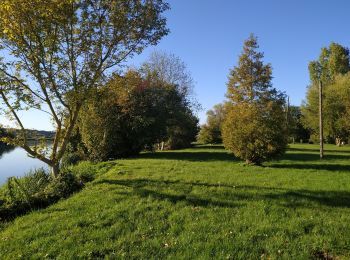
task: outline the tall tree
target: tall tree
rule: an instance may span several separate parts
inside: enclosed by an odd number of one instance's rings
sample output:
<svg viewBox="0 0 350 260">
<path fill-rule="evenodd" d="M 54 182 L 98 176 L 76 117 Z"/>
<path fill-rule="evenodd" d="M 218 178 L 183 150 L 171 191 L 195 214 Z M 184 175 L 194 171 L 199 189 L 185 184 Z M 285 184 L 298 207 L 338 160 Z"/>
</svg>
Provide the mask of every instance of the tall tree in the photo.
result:
<svg viewBox="0 0 350 260">
<path fill-rule="evenodd" d="M 168 8 L 168 4 L 161 0 L 97 0 L 93 1 L 81 0 L 3 0 L 0 4 L 0 47 L 6 55 L 0 62 L 0 96 L 7 109 L 7 113 L 17 124 L 22 133 L 15 138 L 8 138 L 4 141 L 21 146 L 31 155 L 48 164 L 52 169 L 52 173 L 56 176 L 59 172 L 59 164 L 77 120 L 79 112 L 90 92 L 103 81 L 110 70 L 135 53 L 139 53 L 149 45 L 156 44 L 168 31 L 166 27 L 166 20 L 162 15 Z M 56 133 L 51 153 L 47 154 L 36 148 L 30 147 L 27 141 L 27 132 L 19 113 L 27 109 L 36 109 L 49 114 L 56 129 Z"/>
<path fill-rule="evenodd" d="M 350 71 L 349 52 L 348 48 L 332 42 L 328 48 L 322 48 L 320 55 L 318 60 L 310 62 L 309 66 L 310 84 L 307 91 L 306 99 L 301 107 L 304 120 L 303 120 L 305 127 L 311 129 L 314 140 L 319 134 L 319 80 L 321 80 L 323 85 L 323 109 L 324 133 L 328 142 L 335 142 L 338 140 L 344 139 L 344 131 L 339 130 L 339 123 L 338 119 L 343 110 L 343 106 L 341 105 L 342 99 L 337 99 L 337 89 L 333 87 L 338 75 L 343 75 Z"/>
<path fill-rule="evenodd" d="M 193 79 L 190 73 L 187 68 L 186 64 L 178 57 L 176 55 L 165 52 L 159 51 L 154 51 L 150 56 L 146 62 L 142 65 L 141 70 L 146 76 L 152 74 L 161 82 L 177 86 L 179 93 L 188 98 L 192 95 L 193 91 Z"/>
<path fill-rule="evenodd" d="M 173 54 L 161 51 L 154 51 L 149 57 L 147 61 L 143 63 L 140 69 L 144 77 L 148 77 L 152 80 L 158 81 L 162 84 L 167 84 L 176 86 L 177 91 L 181 96 L 186 105 L 194 111 L 198 111 L 200 109 L 200 105 L 195 97 L 194 90 L 194 81 L 191 74 L 186 65 L 179 57 Z"/>
<path fill-rule="evenodd" d="M 192 76 L 185 63 L 177 56 L 173 54 L 161 51 L 154 51 L 150 56 L 146 62 L 144 62 L 140 69 L 144 77 L 149 79 L 159 86 L 174 86 L 176 91 L 172 93 L 175 94 L 174 98 L 178 100 L 178 105 L 181 103 L 177 112 L 169 119 L 167 124 L 168 128 L 167 139 L 160 144 L 161 149 L 165 148 L 168 149 L 188 148 L 194 140 L 198 131 L 198 120 L 195 114 L 195 112 L 199 110 L 200 106 L 195 97 L 193 89 L 194 88 L 194 84 Z"/>
<path fill-rule="evenodd" d="M 246 163 L 259 164 L 266 160 L 276 157 L 284 153 L 287 144 L 286 131 L 285 100 L 285 95 L 274 88 L 271 83 L 272 77 L 272 70 L 270 64 L 265 65 L 262 60 L 264 56 L 258 50 L 257 38 L 252 34 L 244 43 L 243 51 L 239 58 L 238 66 L 234 67 L 229 76 L 228 91 L 229 105 L 227 109 L 227 115 L 224 122 L 222 131 L 224 144 L 226 148 L 233 152 L 236 156 L 246 160 Z"/>
</svg>

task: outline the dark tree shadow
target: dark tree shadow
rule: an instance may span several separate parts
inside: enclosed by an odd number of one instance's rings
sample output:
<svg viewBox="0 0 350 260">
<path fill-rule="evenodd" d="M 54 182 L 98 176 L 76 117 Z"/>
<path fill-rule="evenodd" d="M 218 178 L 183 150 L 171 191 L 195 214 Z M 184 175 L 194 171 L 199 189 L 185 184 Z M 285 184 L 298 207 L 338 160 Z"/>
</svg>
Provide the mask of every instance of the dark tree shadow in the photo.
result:
<svg viewBox="0 0 350 260">
<path fill-rule="evenodd" d="M 217 144 L 213 144 L 213 145 L 208 144 L 206 145 L 196 145 L 190 148 L 193 149 L 206 149 L 225 150 L 224 146 L 222 145 Z"/>
<path fill-rule="evenodd" d="M 225 161 L 230 162 L 237 161 L 237 160 L 234 156 L 234 155 L 228 153 L 228 152 L 224 150 L 221 152 L 192 152 L 174 151 L 170 151 L 151 153 L 145 153 L 135 158 L 146 159 L 156 159 L 177 160 L 181 160 L 197 162 L 212 161 Z"/>
<path fill-rule="evenodd" d="M 350 192 L 344 191 L 331 191 L 297 190 L 282 188 L 242 185 L 236 186 L 234 185 L 205 183 L 201 182 L 187 182 L 166 180 L 142 179 L 135 179 L 131 180 L 126 179 L 122 180 L 101 180 L 95 184 L 106 184 L 131 188 L 131 194 L 141 197 L 151 197 L 158 200 L 165 200 L 175 204 L 179 202 L 184 202 L 193 206 L 234 208 L 243 206 L 252 201 L 269 201 L 284 207 L 293 208 L 314 208 L 321 205 L 331 207 L 350 208 Z M 190 193 L 191 189 L 196 186 L 203 187 L 203 195 L 196 194 L 195 196 Z M 125 189 L 121 189 L 120 193 L 126 196 L 130 195 L 130 193 L 125 193 Z M 168 190 L 170 189 L 179 194 L 169 194 Z M 167 191 L 161 191 L 165 188 Z"/>
<path fill-rule="evenodd" d="M 318 161 L 321 159 L 320 158 L 319 154 L 311 153 L 306 153 L 304 149 L 304 152 L 296 153 L 287 153 L 281 158 L 285 160 L 298 161 Z M 350 159 L 350 155 L 340 154 L 332 154 L 326 153 L 324 157 L 325 162 L 326 161 L 333 160 L 345 160 Z"/>
<path fill-rule="evenodd" d="M 310 153 L 310 152 L 318 154 L 320 150 L 318 149 L 314 149 L 304 148 L 306 149 L 300 148 L 290 147 L 286 150 L 294 152 Z M 324 152 L 326 156 L 330 154 L 328 153 L 334 154 L 332 153 L 339 154 L 337 153 L 344 154 L 349 154 L 348 156 L 350 157 L 350 151 L 348 150 L 331 150 L 327 149 L 329 150 L 324 150 Z"/>
<path fill-rule="evenodd" d="M 131 188 L 133 188 L 133 194 L 143 198 L 151 197 L 158 200 L 165 200 L 175 204 L 179 202 L 184 202 L 195 207 L 201 206 L 202 207 L 209 207 L 213 206 L 218 207 L 225 207 L 234 208 L 240 206 L 233 201 L 222 201 L 215 198 L 211 199 L 207 199 L 201 198 L 197 196 L 186 194 L 171 194 L 158 191 L 159 186 L 166 187 L 170 185 L 178 184 L 186 186 L 187 185 L 192 185 L 191 183 L 184 183 L 177 181 L 162 181 L 143 179 L 137 179 L 135 180 L 103 180 L 96 183 L 99 184 L 103 183 L 106 184 L 124 186 Z M 125 194 L 125 190 L 121 193 Z M 199 184 L 194 184 L 195 185 Z"/>
<path fill-rule="evenodd" d="M 350 174 L 350 165 L 330 164 L 288 164 L 282 163 L 284 164 L 272 164 L 268 167 L 283 169 L 289 169 L 308 170 L 319 170 L 336 171 L 340 171 L 349 172 Z"/>
</svg>

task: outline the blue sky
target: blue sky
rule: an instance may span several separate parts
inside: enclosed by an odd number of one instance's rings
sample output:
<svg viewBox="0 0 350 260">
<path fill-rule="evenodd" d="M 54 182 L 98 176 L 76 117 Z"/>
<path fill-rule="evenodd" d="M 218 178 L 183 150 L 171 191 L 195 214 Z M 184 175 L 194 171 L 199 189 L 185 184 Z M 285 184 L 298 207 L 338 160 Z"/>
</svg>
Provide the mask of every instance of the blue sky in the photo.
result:
<svg viewBox="0 0 350 260">
<path fill-rule="evenodd" d="M 261 51 L 265 52 L 265 61 L 271 63 L 273 68 L 273 83 L 276 88 L 286 92 L 289 96 L 292 104 L 299 105 L 305 96 L 306 88 L 309 82 L 307 65 L 309 61 L 317 58 L 321 48 L 327 46 L 333 41 L 349 47 L 350 43 L 349 17 L 350 1 L 343 0 L 213 0 L 169 0 L 172 9 L 167 12 L 168 26 L 171 31 L 157 46 L 148 48 L 141 54 L 128 61 L 129 65 L 137 66 L 145 60 L 153 50 L 161 50 L 177 55 L 186 63 L 195 81 L 195 93 L 204 110 L 199 113 L 201 123 L 205 122 L 205 111 L 225 99 L 227 77 L 231 68 L 236 64 L 242 48 L 243 41 L 253 32 L 258 38 Z M 46 118 L 36 113 L 32 113 L 24 120 L 28 128 L 50 129 L 50 125 Z"/>
</svg>

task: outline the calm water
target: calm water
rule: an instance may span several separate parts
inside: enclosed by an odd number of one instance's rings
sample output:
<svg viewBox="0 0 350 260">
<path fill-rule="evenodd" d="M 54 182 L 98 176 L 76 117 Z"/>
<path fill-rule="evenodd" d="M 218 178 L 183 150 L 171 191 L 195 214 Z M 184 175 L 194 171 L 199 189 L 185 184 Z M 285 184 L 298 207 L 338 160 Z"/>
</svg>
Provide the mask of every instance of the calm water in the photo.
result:
<svg viewBox="0 0 350 260">
<path fill-rule="evenodd" d="M 39 160 L 28 157 L 27 153 L 21 148 L 17 147 L 18 148 L 13 148 L 4 152 L 5 153 L 0 154 L 0 184 L 6 183 L 7 178 L 13 176 L 22 176 L 29 171 L 33 169 L 42 167 L 47 168 L 45 164 Z"/>
</svg>

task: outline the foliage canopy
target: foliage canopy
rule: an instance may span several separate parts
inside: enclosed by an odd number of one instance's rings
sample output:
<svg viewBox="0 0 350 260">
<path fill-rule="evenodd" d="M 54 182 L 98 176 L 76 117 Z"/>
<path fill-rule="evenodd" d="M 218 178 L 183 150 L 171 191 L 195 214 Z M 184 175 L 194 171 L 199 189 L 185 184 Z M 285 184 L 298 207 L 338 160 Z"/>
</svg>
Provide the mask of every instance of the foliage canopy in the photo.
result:
<svg viewBox="0 0 350 260">
<path fill-rule="evenodd" d="M 226 117 L 223 125 L 222 134 L 225 147 L 234 153 L 234 155 L 243 159 L 248 163 L 259 164 L 264 161 L 279 156 L 284 153 L 287 143 L 286 132 L 285 99 L 285 95 L 277 91 L 271 84 L 272 74 L 272 70 L 270 64 L 264 65 L 262 59 L 264 54 L 257 51 L 258 47 L 257 38 L 252 34 L 244 43 L 243 51 L 239 59 L 238 66 L 231 70 L 228 85 L 228 95 L 229 100 Z"/>
<path fill-rule="evenodd" d="M 16 138 L 4 140 L 22 147 L 31 155 L 43 161 L 52 167 L 55 176 L 59 171 L 59 163 L 65 151 L 82 106 L 92 90 L 101 84 L 106 78 L 110 70 L 135 53 L 139 53 L 146 47 L 157 43 L 168 31 L 163 13 L 169 8 L 168 4 L 161 0 L 114 0 L 110 1 L 104 0 L 89 1 L 85 0 L 51 0 L 47 1 L 35 0 L 3 0 L 0 4 L 0 48 L 8 55 L 0 60 L 0 95 L 7 108 L 6 114 L 15 122 L 22 131 Z M 44 153 L 37 147 L 33 148 L 28 145 L 25 124 L 24 126 L 18 112 L 29 109 L 36 109 L 48 114 L 52 120 L 56 133 L 51 154 Z"/>
</svg>

